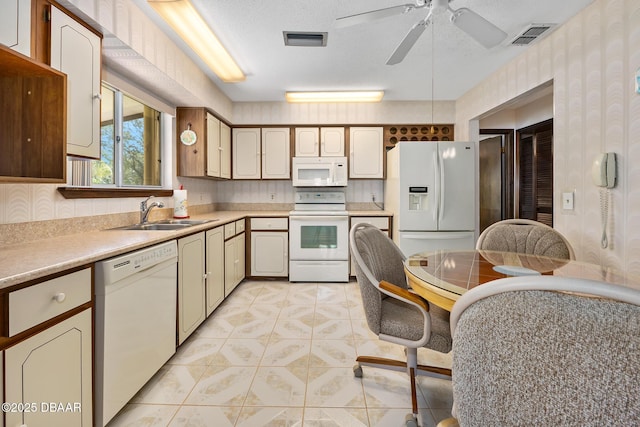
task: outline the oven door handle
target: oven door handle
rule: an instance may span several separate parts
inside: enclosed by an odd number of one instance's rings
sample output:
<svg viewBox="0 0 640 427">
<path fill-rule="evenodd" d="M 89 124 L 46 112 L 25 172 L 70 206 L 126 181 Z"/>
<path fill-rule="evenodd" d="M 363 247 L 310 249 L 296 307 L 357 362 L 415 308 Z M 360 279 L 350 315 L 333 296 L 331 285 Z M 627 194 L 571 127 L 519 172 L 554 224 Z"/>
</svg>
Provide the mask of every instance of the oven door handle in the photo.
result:
<svg viewBox="0 0 640 427">
<path fill-rule="evenodd" d="M 347 216 L 336 216 L 328 215 L 324 216 L 312 215 L 304 216 L 290 216 L 290 220 L 295 221 L 316 221 L 320 220 L 325 221 L 330 220 L 339 221 L 343 221 L 349 217 Z"/>
</svg>

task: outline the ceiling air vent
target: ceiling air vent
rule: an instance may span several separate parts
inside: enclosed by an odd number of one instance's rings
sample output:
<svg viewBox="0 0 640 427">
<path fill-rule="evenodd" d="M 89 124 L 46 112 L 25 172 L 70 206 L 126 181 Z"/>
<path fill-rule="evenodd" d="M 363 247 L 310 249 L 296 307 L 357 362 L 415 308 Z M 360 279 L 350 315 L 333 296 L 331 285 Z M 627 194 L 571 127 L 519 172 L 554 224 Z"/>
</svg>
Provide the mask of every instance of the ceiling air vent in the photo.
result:
<svg viewBox="0 0 640 427">
<path fill-rule="evenodd" d="M 294 46 L 317 47 L 322 47 L 326 46 L 328 32 L 295 32 L 283 31 L 284 41 L 285 46 Z"/>
<path fill-rule="evenodd" d="M 511 44 L 520 46 L 525 45 L 529 45 L 534 41 L 539 39 L 548 34 L 552 28 L 556 26 L 556 24 L 531 24 L 523 31 L 519 35 L 515 37 Z"/>
</svg>

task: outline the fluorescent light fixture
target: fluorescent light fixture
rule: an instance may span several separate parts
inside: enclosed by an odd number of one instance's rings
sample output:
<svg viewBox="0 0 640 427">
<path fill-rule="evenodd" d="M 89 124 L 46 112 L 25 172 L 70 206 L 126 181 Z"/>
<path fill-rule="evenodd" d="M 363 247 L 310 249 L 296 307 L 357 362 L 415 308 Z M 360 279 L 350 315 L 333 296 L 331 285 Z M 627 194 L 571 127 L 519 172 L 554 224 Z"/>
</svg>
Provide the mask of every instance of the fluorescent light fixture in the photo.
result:
<svg viewBox="0 0 640 427">
<path fill-rule="evenodd" d="M 245 80 L 245 76 L 213 32 L 194 8 L 188 0 L 147 0 L 148 3 L 198 55 L 223 82 L 239 82 Z"/>
<path fill-rule="evenodd" d="M 380 102 L 384 95 L 384 91 L 330 91 L 328 92 L 286 92 L 286 101 L 292 103 L 328 103 L 351 102 Z"/>
</svg>

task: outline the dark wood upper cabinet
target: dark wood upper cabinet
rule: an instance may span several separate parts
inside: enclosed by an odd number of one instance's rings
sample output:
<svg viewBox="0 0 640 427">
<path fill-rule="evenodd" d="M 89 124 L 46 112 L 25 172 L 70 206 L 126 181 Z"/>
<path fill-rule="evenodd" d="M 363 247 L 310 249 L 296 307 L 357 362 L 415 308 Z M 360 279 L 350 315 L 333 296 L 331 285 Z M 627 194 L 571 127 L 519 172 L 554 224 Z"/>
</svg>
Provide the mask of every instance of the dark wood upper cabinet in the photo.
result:
<svg viewBox="0 0 640 427">
<path fill-rule="evenodd" d="M 66 122 L 67 78 L 65 74 L 8 48 L 0 44 L 0 123 L 0 181 L 27 182 L 66 182 Z"/>
</svg>

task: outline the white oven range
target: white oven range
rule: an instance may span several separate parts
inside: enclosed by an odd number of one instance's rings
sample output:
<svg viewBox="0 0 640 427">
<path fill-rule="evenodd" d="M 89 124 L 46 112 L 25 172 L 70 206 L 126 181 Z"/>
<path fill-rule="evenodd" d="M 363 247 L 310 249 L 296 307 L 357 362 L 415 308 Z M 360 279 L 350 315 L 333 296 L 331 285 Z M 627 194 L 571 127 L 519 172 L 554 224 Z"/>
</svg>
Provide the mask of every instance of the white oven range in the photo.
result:
<svg viewBox="0 0 640 427">
<path fill-rule="evenodd" d="M 302 190 L 295 192 L 295 209 L 290 212 L 289 223 L 290 256 L 289 273 L 289 280 L 293 282 L 345 282 L 349 281 L 348 214 L 346 210 L 345 195 L 343 191 Z"/>
</svg>

